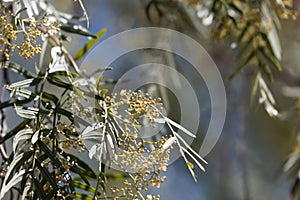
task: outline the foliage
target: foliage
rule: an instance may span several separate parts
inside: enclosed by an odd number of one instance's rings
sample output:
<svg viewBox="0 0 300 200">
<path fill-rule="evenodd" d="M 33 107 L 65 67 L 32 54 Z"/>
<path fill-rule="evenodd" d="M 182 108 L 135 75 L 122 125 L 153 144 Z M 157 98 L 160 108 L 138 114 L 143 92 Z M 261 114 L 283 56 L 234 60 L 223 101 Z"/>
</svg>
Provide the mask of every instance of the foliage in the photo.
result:
<svg viewBox="0 0 300 200">
<path fill-rule="evenodd" d="M 160 98 L 154 98 L 139 91 L 122 91 L 119 98 L 114 94 L 109 94 L 107 90 L 102 88 L 101 84 L 102 76 L 96 81 L 81 72 L 75 61 L 81 58 L 105 33 L 105 29 L 100 30 L 97 35 L 90 34 L 79 22 L 84 18 L 88 21 L 88 17 L 82 2 L 77 0 L 82 9 L 83 17 L 78 17 L 57 11 L 54 5 L 47 1 L 19 1 L 1 0 L 1 11 L 0 40 L 2 54 L 0 67 L 4 75 L 4 88 L 10 92 L 10 99 L 5 101 L 4 89 L 0 105 L 1 111 L 1 134 L 0 138 L 2 159 L 1 184 L 0 198 L 49 199 L 159 199 L 159 196 L 149 195 L 145 198 L 142 193 L 150 187 L 159 187 L 166 178 L 163 174 L 167 169 L 171 148 L 176 144 L 194 179 L 196 180 L 193 162 L 200 168 L 204 169 L 200 162 L 206 163 L 185 141 L 175 130 L 180 129 L 190 137 L 196 137 L 186 129 L 162 114 L 161 110 L 162 106 Z M 152 140 L 147 140 L 140 136 L 141 120 L 149 120 L 151 125 L 155 126 L 159 123 L 166 123 L 169 129 L 169 133 Z M 86 36 L 92 38 L 73 58 L 64 46 L 70 33 Z M 18 51 L 20 56 L 26 59 L 31 59 L 40 54 L 40 65 L 36 67 L 35 73 L 28 71 L 28 66 L 26 61 L 20 65 L 12 61 L 14 49 Z M 6 131 L 5 109 L 11 107 L 24 120 L 10 131 Z M 112 166 L 122 171 L 120 177 L 123 183 L 110 188 L 109 181 L 111 171 L 106 170 Z M 89 158 L 98 160 L 99 169 L 95 172 L 81 158 L 88 154 Z M 10 84 L 8 70 L 25 77 L 21 80 Z M 48 63 L 42 58 L 51 54 L 52 61 Z M 12 151 L 8 150 L 7 145 L 12 139 L 13 145 Z M 50 85 L 55 91 L 48 89 Z M 47 66 L 45 71 L 42 66 Z"/>
<path fill-rule="evenodd" d="M 163 107 L 161 100 L 141 91 L 123 91 L 119 94 L 111 94 L 101 86 L 102 76 L 95 80 L 81 72 L 76 62 L 86 54 L 102 37 L 106 30 L 102 29 L 95 35 L 88 31 L 89 22 L 88 15 L 81 0 L 74 0 L 82 9 L 82 16 L 77 16 L 56 10 L 55 6 L 45 0 L 1 0 L 0 18 L 1 70 L 4 76 L 0 107 L 1 111 L 1 123 L 0 150 L 2 157 L 0 198 L 47 199 L 160 199 L 156 196 L 149 195 L 145 197 L 143 192 L 150 187 L 160 187 L 166 178 L 164 174 L 167 170 L 170 154 L 174 147 L 178 149 L 192 176 L 196 182 L 195 165 L 205 172 L 202 162 L 206 163 L 175 130 L 181 130 L 189 137 L 196 137 L 186 129 L 165 116 L 161 111 Z M 289 19 L 294 20 L 297 16 L 292 0 L 243 1 L 239 0 L 151 0 L 145 9 L 149 19 L 152 20 L 152 9 L 156 10 L 160 16 L 168 20 L 173 24 L 178 22 L 172 16 L 182 17 L 189 20 L 192 27 L 198 30 L 198 22 L 209 28 L 213 39 L 227 42 L 240 60 L 240 64 L 228 79 L 231 80 L 248 66 L 252 66 L 253 76 L 253 84 L 251 94 L 252 102 L 257 97 L 269 115 L 275 117 L 279 115 L 274 97 L 268 85 L 272 82 L 274 73 L 281 71 L 282 51 L 278 35 L 281 20 Z M 161 134 L 159 138 L 145 139 L 140 134 L 144 119 L 153 127 L 161 123 L 167 124 L 168 134 Z M 72 34 L 88 37 L 89 41 L 73 57 L 64 46 Z M 299 174 L 299 144 L 295 149 L 283 167 L 284 171 Z M 6 108 L 12 108 L 23 120 L 11 130 L 6 130 Z M 12 61 L 16 52 L 26 60 L 35 58 L 40 54 L 40 62 L 34 74 L 28 70 L 29 62 L 16 63 Z M 81 158 L 85 155 L 98 161 L 99 167 L 96 172 Z M 8 70 L 25 77 L 18 82 L 10 83 Z M 291 198 L 296 198 L 300 183 L 298 175 L 291 190 Z M 111 178 L 120 178 L 121 185 L 109 186 Z M 10 99 L 5 99 L 5 90 L 10 91 Z M 7 145 L 12 139 L 12 151 L 8 151 Z M 48 54 L 53 60 L 49 63 L 44 59 Z M 56 91 L 48 90 L 49 86 Z M 112 167 L 121 171 L 111 170 Z M 82 24 L 83 19 L 87 28 Z"/>
<path fill-rule="evenodd" d="M 175 1 L 169 0 L 151 0 L 146 9 L 149 18 L 151 19 L 151 10 L 156 10 L 165 20 L 169 20 L 170 24 L 177 23 L 178 28 L 182 25 L 171 17 L 176 11 L 178 16 L 184 16 L 187 23 L 198 32 L 203 33 L 199 25 L 199 22 L 210 29 L 210 34 L 213 40 L 225 41 L 236 54 L 241 63 L 236 69 L 227 79 L 231 80 L 248 66 L 253 67 L 253 81 L 251 95 L 251 102 L 254 102 L 255 98 L 259 97 L 258 102 L 263 105 L 269 116 L 280 118 L 281 114 L 277 109 L 275 98 L 268 85 L 274 81 L 274 74 L 282 71 L 284 67 L 281 65 L 282 55 L 282 50 L 278 33 L 281 29 L 281 20 L 295 20 L 298 15 L 297 11 L 293 8 L 293 0 L 268 0 L 264 1 L 254 0 L 250 1 L 232 0 L 179 0 Z M 286 161 L 283 166 L 283 171 L 296 179 L 291 187 L 290 199 L 297 199 L 300 186 L 299 169 L 300 166 L 299 137 L 298 142 Z M 299 93 L 298 88 L 288 88 L 288 95 L 298 98 L 297 108 L 299 112 Z"/>
<path fill-rule="evenodd" d="M 151 7 L 155 7 L 161 15 L 168 19 L 172 20 L 171 24 L 177 21 L 167 16 L 179 11 L 190 23 L 197 31 L 199 26 L 198 21 L 210 28 L 212 39 L 230 42 L 230 48 L 237 52 L 237 56 L 242 62 L 236 69 L 227 79 L 231 80 L 247 66 L 251 66 L 254 68 L 253 73 L 254 78 L 252 90 L 252 102 L 258 95 L 259 99 L 259 103 L 263 105 L 270 116 L 277 116 L 278 112 L 275 106 L 275 101 L 267 83 L 273 81 L 273 73 L 283 70 L 280 62 L 282 58 L 282 51 L 278 34 L 281 27 L 280 20 L 284 20 L 288 19 L 295 20 L 297 16 L 297 12 L 293 8 L 293 0 L 288 0 L 284 1 L 278 0 L 256 1 L 222 0 L 177 0 L 179 1 L 166 0 L 160 1 L 154 0 L 149 3 L 147 10 L 149 18 L 151 15 Z M 164 8 L 168 8 L 167 12 L 163 12 Z M 171 6 L 176 8 L 171 10 Z"/>
</svg>

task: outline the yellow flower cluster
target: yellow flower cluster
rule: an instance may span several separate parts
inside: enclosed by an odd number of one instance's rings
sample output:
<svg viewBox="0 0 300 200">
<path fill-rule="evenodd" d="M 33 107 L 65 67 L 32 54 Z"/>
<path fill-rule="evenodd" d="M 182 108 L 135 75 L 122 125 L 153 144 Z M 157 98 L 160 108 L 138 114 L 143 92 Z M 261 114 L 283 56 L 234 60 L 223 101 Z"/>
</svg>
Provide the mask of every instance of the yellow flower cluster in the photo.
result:
<svg viewBox="0 0 300 200">
<path fill-rule="evenodd" d="M 12 13 L 5 10 L 7 9 L 1 9 L 0 26 L 0 43 L 1 47 L 0 52 L 4 54 L 6 60 L 9 60 L 10 56 L 10 52 L 14 51 L 16 48 L 18 51 L 20 56 L 24 57 L 26 59 L 30 59 L 41 52 L 41 46 L 36 41 L 37 37 L 41 36 L 42 32 L 47 35 L 57 34 L 60 29 L 56 22 L 50 22 L 47 16 L 40 20 L 30 19 L 20 19 Z M 22 34 L 24 39 L 18 44 L 14 43 L 18 38 L 18 34 Z M 20 22 L 23 24 L 22 28 L 18 29 L 16 22 Z"/>
<path fill-rule="evenodd" d="M 277 6 L 277 10 L 278 16 L 282 19 L 289 19 L 296 20 L 297 16 L 298 16 L 298 12 L 297 11 L 293 9 L 293 0 L 284 0 L 280 1 L 283 3 L 279 4 L 278 1 L 275 1 Z"/>
<path fill-rule="evenodd" d="M 166 176 L 162 176 L 161 173 L 166 172 L 168 164 L 170 152 L 170 149 L 163 149 L 162 147 L 169 137 L 162 137 L 159 141 L 155 142 L 148 141 L 137 138 L 137 133 L 128 133 L 121 136 L 118 140 L 121 150 L 117 155 L 118 159 L 118 164 L 120 167 L 129 171 L 131 175 L 131 181 L 126 180 L 124 183 L 127 189 L 129 187 L 135 188 L 135 191 L 146 190 L 150 186 L 159 188 L 161 184 L 166 180 Z M 151 146 L 153 150 L 151 150 L 145 146 Z M 152 199 L 159 199 L 159 196 L 157 196 Z M 134 198 L 135 193 L 132 193 Z"/>
<path fill-rule="evenodd" d="M 129 173 L 130 179 L 126 179 L 124 183 L 125 187 L 117 187 L 111 188 L 112 193 L 115 198 L 136 199 L 141 195 L 139 191 L 148 189 L 148 187 L 159 187 L 165 180 L 167 176 L 162 176 L 162 173 L 166 172 L 170 154 L 170 149 L 164 149 L 163 146 L 170 136 L 163 136 L 157 141 L 149 141 L 139 137 L 139 129 L 136 128 L 144 125 L 140 122 L 143 120 L 149 120 L 151 125 L 155 127 L 156 120 L 160 115 L 160 111 L 163 105 L 161 98 L 153 98 L 147 93 L 143 93 L 139 89 L 137 92 L 122 90 L 120 93 L 120 98 L 117 98 L 117 94 L 105 97 L 105 101 L 108 109 L 113 115 L 119 118 L 119 114 L 123 112 L 125 114 L 119 119 L 123 123 L 125 132 L 117 139 L 118 145 L 120 149 L 117 153 L 117 157 L 116 164 L 122 169 Z M 159 196 L 154 196 L 148 195 L 147 199 L 159 200 Z"/>
<path fill-rule="evenodd" d="M 3 53 L 6 59 L 8 60 L 9 58 L 9 49 L 13 49 L 12 50 L 17 46 L 13 44 L 12 45 L 11 40 L 16 40 L 17 38 L 17 32 L 14 30 L 13 25 L 7 22 L 7 16 L 3 15 L 0 18 L 0 45 L 3 47 L 0 49 L 0 53 Z M 4 46 L 4 45 L 6 45 L 5 49 Z"/>
<path fill-rule="evenodd" d="M 118 102 L 116 98 L 117 94 L 111 97 L 107 96 L 105 99 L 107 104 L 108 104 L 109 108 L 114 108 L 116 112 L 120 108 L 125 106 L 125 111 L 127 115 L 126 118 L 130 120 L 130 121 L 134 126 L 136 125 L 140 125 L 139 121 L 143 119 L 147 119 L 150 120 L 151 125 L 155 126 L 155 120 L 159 115 L 159 109 L 162 109 L 163 103 L 162 105 L 161 98 L 152 98 L 148 93 L 144 94 L 139 90 L 136 92 L 123 90 L 120 92 L 120 96 L 121 96 L 119 101 Z"/>
</svg>

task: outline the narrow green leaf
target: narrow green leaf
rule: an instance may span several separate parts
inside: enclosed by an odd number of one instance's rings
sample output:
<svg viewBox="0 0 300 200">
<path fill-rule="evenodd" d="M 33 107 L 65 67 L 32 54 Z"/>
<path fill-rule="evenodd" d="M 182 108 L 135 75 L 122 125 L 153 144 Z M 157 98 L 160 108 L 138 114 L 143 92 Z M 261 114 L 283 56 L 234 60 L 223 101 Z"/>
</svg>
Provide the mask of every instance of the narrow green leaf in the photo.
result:
<svg viewBox="0 0 300 200">
<path fill-rule="evenodd" d="M 85 200 L 94 200 L 93 196 L 85 194 L 76 193 L 75 196 L 76 199 Z"/>
<path fill-rule="evenodd" d="M 7 61 L 5 62 L 0 62 L 0 69 L 3 68 L 11 70 L 25 77 L 26 78 L 35 78 L 35 76 L 30 72 L 24 68 L 17 64 L 12 62 Z"/>
<path fill-rule="evenodd" d="M 35 178 L 33 178 L 33 180 L 35 187 L 36 190 L 35 190 L 38 195 L 39 199 L 44 199 L 46 198 L 46 194 L 43 188 L 42 187 L 42 186 L 39 181 Z"/>
<path fill-rule="evenodd" d="M 100 75 L 97 80 L 96 83 L 96 90 L 99 91 L 101 87 L 101 82 L 103 78 L 103 77 L 104 76 Z"/>
<path fill-rule="evenodd" d="M 0 109 L 1 109 L 12 106 L 16 105 L 17 106 L 23 105 L 28 103 L 32 101 L 33 99 L 34 101 L 35 95 L 31 95 L 29 98 L 29 99 L 20 100 L 16 99 L 12 99 L 1 103 L 0 105 Z"/>
<path fill-rule="evenodd" d="M 270 41 L 267 34 L 262 32 L 260 32 L 260 34 L 264 40 L 265 43 L 266 41 L 267 47 L 267 48 L 276 59 L 277 59 L 276 56 L 276 55 L 274 51 Z"/>
<path fill-rule="evenodd" d="M 86 185 L 80 182 L 76 181 L 73 182 L 74 186 L 75 187 L 82 190 L 93 193 L 97 190 L 96 189 L 88 185 Z"/>
<path fill-rule="evenodd" d="M 52 200 L 54 195 L 55 194 L 53 190 L 51 190 L 47 195 L 45 198 L 45 199 L 42 200 Z"/>
<path fill-rule="evenodd" d="M 105 34 L 106 30 L 107 29 L 102 29 L 97 33 L 96 38 L 92 39 L 85 44 L 75 55 L 74 58 L 74 60 L 77 60 L 83 57 L 90 49 L 94 44 L 96 44 L 99 39 Z"/>
<path fill-rule="evenodd" d="M 60 79 L 56 77 L 52 76 L 48 76 L 47 79 L 47 81 L 51 84 L 55 85 L 55 86 L 67 89 L 72 91 L 74 90 L 74 86 L 71 84 L 67 83 Z"/>
<path fill-rule="evenodd" d="M 237 74 L 239 74 L 250 61 L 255 55 L 256 52 L 254 51 L 249 54 L 249 55 L 241 65 L 230 75 L 228 79 L 229 81 L 233 79 Z"/>
<path fill-rule="evenodd" d="M 23 177 L 26 173 L 26 170 L 24 169 L 18 172 L 19 173 L 14 174 L 13 178 L 8 183 L 3 185 L 0 192 L 0 199 L 3 199 L 4 195 L 14 186 L 20 182 L 21 182 Z"/>
<path fill-rule="evenodd" d="M 93 171 L 87 164 L 75 156 L 71 154 L 68 154 L 63 151 L 60 148 L 59 150 L 59 154 L 63 156 L 65 159 L 70 160 L 68 161 L 75 164 L 69 169 L 73 172 L 79 175 L 82 179 L 87 185 L 91 185 L 90 184 L 87 178 L 85 177 L 89 177 L 95 179 L 97 178 L 96 174 Z M 84 169 L 79 168 L 78 166 L 82 167 Z"/>
<path fill-rule="evenodd" d="M 107 179 L 117 180 L 120 179 L 128 178 L 128 175 L 117 172 L 115 172 L 113 173 L 107 174 L 105 175 Z"/>
<path fill-rule="evenodd" d="M 19 15 L 20 13 L 26 11 L 27 9 L 28 8 L 24 7 L 20 9 L 16 12 L 15 16 Z"/>
<path fill-rule="evenodd" d="M 248 39 L 247 43 L 246 41 L 245 43 L 240 50 L 239 49 L 238 56 L 239 58 L 243 56 L 245 54 L 246 50 L 248 50 L 251 46 L 252 42 L 256 36 L 257 35 L 253 35 Z"/>
<path fill-rule="evenodd" d="M 6 140 L 10 138 L 16 134 L 21 130 L 25 128 L 25 126 L 31 122 L 31 119 L 26 119 L 22 122 L 16 127 L 10 131 L 3 137 L 0 136 L 0 144 L 1 144 L 6 141 Z"/>
<path fill-rule="evenodd" d="M 265 63 L 259 63 L 259 66 L 261 70 L 262 70 L 269 80 L 270 81 L 272 82 L 273 81 L 273 77 L 272 72 L 268 64 L 267 66 Z"/>
<path fill-rule="evenodd" d="M 24 142 L 30 139 L 33 133 L 33 130 L 28 128 L 26 128 L 18 132 L 16 136 L 13 139 L 13 150 L 16 154 L 17 148 L 18 147 L 20 143 L 24 141 Z"/>
<path fill-rule="evenodd" d="M 91 176 L 91 172 L 89 175 L 89 172 L 79 168 L 75 163 L 70 169 L 71 171 L 79 175 L 82 180 L 88 185 L 90 185 L 89 181 L 88 181 L 87 177 L 90 177 Z"/>
<path fill-rule="evenodd" d="M 9 184 L 8 183 L 12 178 L 14 175 L 27 160 L 32 156 L 33 152 L 34 151 L 27 151 L 29 152 L 22 153 L 18 155 L 15 157 L 14 158 L 10 164 L 8 169 L 7 172 L 5 180 L 5 184 Z"/>
<path fill-rule="evenodd" d="M 49 100 L 52 101 L 56 106 L 59 100 L 56 96 L 47 92 L 43 91 L 42 96 L 43 100 L 46 101 L 44 100 Z"/>
<path fill-rule="evenodd" d="M 37 159 L 34 161 L 36 161 L 36 165 L 45 179 L 46 179 L 55 191 L 56 193 L 59 189 L 59 188 L 57 184 L 56 183 L 56 182 L 50 173 L 41 162 Z"/>
<path fill-rule="evenodd" d="M 282 68 L 280 63 L 276 57 L 270 54 L 264 49 L 261 48 L 259 49 L 260 51 L 264 56 L 268 61 L 269 59 L 270 64 L 271 62 L 272 64 L 278 71 L 282 71 Z"/>
<path fill-rule="evenodd" d="M 51 75 L 56 76 L 62 76 L 69 77 L 74 79 L 79 77 L 80 76 L 76 73 L 69 72 L 63 71 L 58 71 L 51 73 Z"/>
<path fill-rule="evenodd" d="M 37 141 L 38 145 L 45 154 L 52 160 L 53 164 L 57 166 L 58 168 L 59 166 L 60 171 L 63 173 L 65 171 L 63 166 L 59 159 L 56 156 L 42 141 L 39 140 Z"/>
<path fill-rule="evenodd" d="M 79 25 L 69 26 L 63 25 L 62 27 L 61 25 L 61 30 L 66 31 L 64 32 L 72 33 L 85 36 L 91 37 L 95 38 L 96 36 L 93 34 L 81 28 L 80 27 Z"/>
<path fill-rule="evenodd" d="M 251 96 L 250 100 L 251 98 L 250 102 L 253 103 L 256 95 L 257 94 L 258 84 L 258 80 L 259 68 L 257 67 L 254 73 L 254 77 L 251 89 Z"/>
</svg>

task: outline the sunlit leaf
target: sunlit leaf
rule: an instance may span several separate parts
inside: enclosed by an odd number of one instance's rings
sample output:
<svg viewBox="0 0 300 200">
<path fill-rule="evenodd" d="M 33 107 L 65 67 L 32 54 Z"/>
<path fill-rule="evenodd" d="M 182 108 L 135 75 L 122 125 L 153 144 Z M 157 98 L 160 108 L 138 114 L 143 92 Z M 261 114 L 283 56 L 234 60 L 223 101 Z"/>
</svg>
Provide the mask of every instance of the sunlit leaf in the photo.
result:
<svg viewBox="0 0 300 200">
<path fill-rule="evenodd" d="M 85 194 L 76 193 L 75 197 L 76 199 L 87 200 L 94 200 L 93 196 Z"/>
<path fill-rule="evenodd" d="M 185 128 L 179 124 L 178 124 L 172 120 L 166 117 L 164 118 L 166 122 L 170 123 L 171 125 L 183 131 L 183 132 L 191 137 L 195 138 L 196 136 Z"/>
<path fill-rule="evenodd" d="M 86 185 L 80 182 L 76 181 L 74 181 L 74 187 L 75 187 L 82 190 L 93 193 L 96 191 L 95 188 L 92 187 L 88 185 Z"/>
<path fill-rule="evenodd" d="M 65 57 L 62 51 L 61 47 L 56 46 L 51 49 L 51 54 L 52 60 L 50 64 L 49 65 L 49 73 L 51 73 L 63 71 L 68 71 L 68 65 L 66 61 Z"/>
<path fill-rule="evenodd" d="M 189 168 L 194 169 L 194 165 L 190 162 L 188 162 L 186 163 Z"/>
<path fill-rule="evenodd" d="M 18 172 L 19 173 L 14 174 L 13 178 L 8 183 L 3 185 L 1 189 L 0 196 L 1 199 L 3 199 L 4 195 L 14 186 L 20 182 L 21 182 L 23 175 L 25 175 L 26 171 L 25 169 Z"/>
<path fill-rule="evenodd" d="M 19 131 L 13 139 L 13 151 L 15 152 L 17 151 L 17 147 L 18 147 L 20 143 L 28 140 L 32 137 L 33 133 L 33 131 L 34 130 L 26 128 L 28 129 L 24 129 L 20 131 Z"/>
<path fill-rule="evenodd" d="M 107 29 L 101 29 L 97 34 L 96 38 L 91 39 L 89 42 L 88 42 L 75 54 L 74 59 L 75 60 L 77 60 L 83 57 L 90 49 L 95 44 L 96 44 L 99 39 L 105 34 L 106 30 Z"/>
<path fill-rule="evenodd" d="M 22 165 L 24 165 L 25 162 L 29 160 L 33 153 L 33 151 L 27 151 L 27 152 L 19 154 L 13 158 L 12 162 L 10 164 L 5 177 L 4 182 L 6 185 L 9 182 L 15 173 L 15 172 L 19 170 Z"/>
</svg>

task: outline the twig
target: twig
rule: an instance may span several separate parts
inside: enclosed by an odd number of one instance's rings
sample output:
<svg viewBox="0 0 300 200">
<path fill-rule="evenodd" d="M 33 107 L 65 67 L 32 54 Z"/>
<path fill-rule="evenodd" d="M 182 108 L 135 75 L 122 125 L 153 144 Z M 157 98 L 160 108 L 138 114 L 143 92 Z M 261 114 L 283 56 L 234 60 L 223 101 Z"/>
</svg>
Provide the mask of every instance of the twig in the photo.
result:
<svg viewBox="0 0 300 200">
<path fill-rule="evenodd" d="M 80 70 L 77 64 L 71 55 L 65 47 L 63 46 L 62 45 L 61 41 L 56 37 L 58 36 L 53 35 L 49 35 L 49 38 L 53 41 L 56 46 L 61 46 L 62 51 L 66 56 L 68 59 L 70 63 L 76 72 L 76 73 L 81 74 Z M 48 33 L 47 32 L 43 27 L 39 26 L 38 29 L 44 33 Z"/>
</svg>

